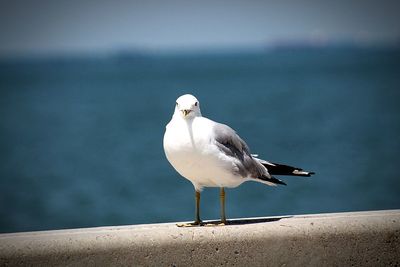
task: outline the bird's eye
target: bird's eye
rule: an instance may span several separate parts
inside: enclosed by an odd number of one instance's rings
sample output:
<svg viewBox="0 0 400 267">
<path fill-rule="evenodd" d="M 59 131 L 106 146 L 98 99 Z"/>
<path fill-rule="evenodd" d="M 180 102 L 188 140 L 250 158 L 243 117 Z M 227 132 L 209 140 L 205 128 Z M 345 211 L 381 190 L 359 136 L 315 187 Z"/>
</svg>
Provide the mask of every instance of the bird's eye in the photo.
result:
<svg viewBox="0 0 400 267">
<path fill-rule="evenodd" d="M 198 102 L 195 102 L 195 106 L 198 106 Z"/>
<path fill-rule="evenodd" d="M 178 106 L 178 103 L 176 101 L 176 106 Z"/>
</svg>

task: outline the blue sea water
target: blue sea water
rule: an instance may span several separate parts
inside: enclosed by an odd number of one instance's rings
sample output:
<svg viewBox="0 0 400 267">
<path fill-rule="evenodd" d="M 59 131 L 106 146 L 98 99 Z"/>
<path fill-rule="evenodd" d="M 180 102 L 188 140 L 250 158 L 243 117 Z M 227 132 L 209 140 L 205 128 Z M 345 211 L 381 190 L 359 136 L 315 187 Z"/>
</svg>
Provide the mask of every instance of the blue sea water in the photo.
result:
<svg viewBox="0 0 400 267">
<path fill-rule="evenodd" d="M 237 188 L 227 190 L 227 214 L 229 218 L 310 213 L 400 208 L 400 181 L 398 173 L 400 159 L 400 49 L 325 48 L 321 49 L 281 49 L 264 52 L 167 55 L 122 55 L 99 58 L 93 57 L 5 60 L 0 61 L 0 232 L 6 232 L 192 220 L 194 216 L 194 193 L 191 183 L 178 175 L 165 159 L 162 144 L 164 129 L 171 117 L 177 97 L 185 93 L 193 93 L 200 100 L 203 115 L 231 126 L 246 140 L 252 152 L 272 161 L 290 164 L 317 172 L 313 178 L 281 177 L 289 186 L 270 187 L 258 183 L 248 182 Z M 202 195 L 201 211 L 203 219 L 214 219 L 219 217 L 218 189 L 205 189 Z"/>
</svg>

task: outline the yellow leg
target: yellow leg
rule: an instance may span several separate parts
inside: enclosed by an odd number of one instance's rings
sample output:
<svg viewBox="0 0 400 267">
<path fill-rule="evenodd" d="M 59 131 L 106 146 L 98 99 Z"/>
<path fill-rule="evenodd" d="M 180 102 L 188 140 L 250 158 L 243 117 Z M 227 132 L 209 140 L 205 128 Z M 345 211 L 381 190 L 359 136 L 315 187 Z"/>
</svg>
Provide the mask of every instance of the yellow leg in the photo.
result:
<svg viewBox="0 0 400 267">
<path fill-rule="evenodd" d="M 220 190 L 220 197 L 221 213 L 221 225 L 225 225 L 227 224 L 225 212 L 225 192 L 224 187 L 221 187 Z"/>
<path fill-rule="evenodd" d="M 195 220 L 194 224 L 199 225 L 201 223 L 200 214 L 200 191 L 197 191 L 196 189 L 195 196 L 195 200 L 196 204 L 195 211 Z"/>
<path fill-rule="evenodd" d="M 203 223 L 202 222 L 200 218 L 200 191 L 195 190 L 195 221 L 192 223 L 177 224 L 178 227 L 188 227 L 199 226 Z"/>
</svg>

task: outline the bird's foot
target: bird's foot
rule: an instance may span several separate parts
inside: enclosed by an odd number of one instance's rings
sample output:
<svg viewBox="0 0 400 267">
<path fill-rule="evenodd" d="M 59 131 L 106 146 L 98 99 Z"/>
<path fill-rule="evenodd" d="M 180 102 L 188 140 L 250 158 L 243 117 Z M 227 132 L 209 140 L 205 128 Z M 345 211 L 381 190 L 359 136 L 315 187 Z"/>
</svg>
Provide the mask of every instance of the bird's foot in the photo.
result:
<svg viewBox="0 0 400 267">
<path fill-rule="evenodd" d="M 222 220 L 216 225 L 219 226 L 223 226 L 228 225 L 228 223 L 226 219 Z"/>
<path fill-rule="evenodd" d="M 188 223 L 177 223 L 176 225 L 179 227 L 193 227 L 200 226 L 204 225 L 202 221 L 194 221 L 196 222 Z"/>
<path fill-rule="evenodd" d="M 204 226 L 223 226 L 228 225 L 228 223 L 225 219 L 225 221 L 215 222 L 216 221 L 212 222 L 209 222 L 204 224 Z"/>
<path fill-rule="evenodd" d="M 204 226 L 208 227 L 215 226 L 224 226 L 229 224 L 227 220 L 222 220 L 224 221 L 219 221 L 207 222 L 197 221 L 190 223 L 177 223 L 176 225 L 179 227 L 191 227 Z"/>
</svg>

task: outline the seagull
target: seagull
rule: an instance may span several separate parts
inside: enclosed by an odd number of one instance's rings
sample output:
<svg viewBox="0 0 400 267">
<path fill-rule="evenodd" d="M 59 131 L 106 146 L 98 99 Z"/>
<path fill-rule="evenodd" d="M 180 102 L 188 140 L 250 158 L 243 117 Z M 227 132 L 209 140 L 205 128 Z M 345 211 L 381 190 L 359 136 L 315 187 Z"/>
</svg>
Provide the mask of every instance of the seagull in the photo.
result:
<svg viewBox="0 0 400 267">
<path fill-rule="evenodd" d="M 277 179 L 272 175 L 311 176 L 315 172 L 304 171 L 300 168 L 270 162 L 259 158 L 256 154 L 251 154 L 248 146 L 234 130 L 228 126 L 214 121 L 202 116 L 199 101 L 193 95 L 185 94 L 177 98 L 174 112 L 171 121 L 167 124 L 163 140 L 163 146 L 167 160 L 180 175 L 187 179 L 193 184 L 195 191 L 195 222 L 177 225 L 186 227 L 204 225 L 200 217 L 200 194 L 204 187 L 220 187 L 221 220 L 220 225 L 227 225 L 225 211 L 225 188 L 234 188 L 247 181 L 254 181 L 266 184 L 270 186 L 281 185 L 287 185 L 284 181 Z"/>
</svg>

